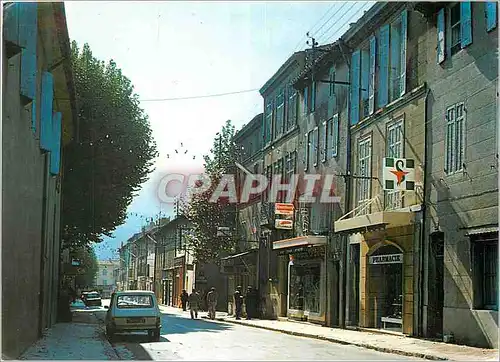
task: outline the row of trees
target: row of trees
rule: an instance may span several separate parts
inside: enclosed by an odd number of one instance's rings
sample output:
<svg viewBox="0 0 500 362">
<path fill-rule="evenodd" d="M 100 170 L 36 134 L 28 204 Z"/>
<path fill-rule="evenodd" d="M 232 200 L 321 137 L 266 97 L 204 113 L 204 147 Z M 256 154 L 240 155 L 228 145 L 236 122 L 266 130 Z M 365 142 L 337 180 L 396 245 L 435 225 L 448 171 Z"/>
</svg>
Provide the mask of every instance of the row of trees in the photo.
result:
<svg viewBox="0 0 500 362">
<path fill-rule="evenodd" d="M 153 159 L 157 156 L 156 145 L 153 139 L 147 115 L 139 106 L 138 97 L 130 80 L 124 76 L 113 60 L 106 63 L 94 57 L 88 43 L 81 48 L 73 41 L 71 47 L 71 55 L 79 115 L 78 139 L 65 147 L 63 165 L 62 243 L 63 248 L 69 248 L 72 255 L 84 261 L 80 269 L 80 282 L 87 285 L 92 284 L 97 267 L 96 256 L 91 246 L 102 241 L 103 236 L 109 236 L 117 227 L 125 222 L 127 208 L 152 169 Z"/>
</svg>

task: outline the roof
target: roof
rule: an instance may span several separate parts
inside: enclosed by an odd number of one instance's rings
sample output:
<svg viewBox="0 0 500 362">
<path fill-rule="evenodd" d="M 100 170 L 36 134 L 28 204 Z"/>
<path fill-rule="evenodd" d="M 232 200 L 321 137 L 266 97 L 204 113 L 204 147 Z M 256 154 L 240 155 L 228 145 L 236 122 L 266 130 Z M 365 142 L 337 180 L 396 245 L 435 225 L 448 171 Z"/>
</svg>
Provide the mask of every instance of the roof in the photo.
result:
<svg viewBox="0 0 500 362">
<path fill-rule="evenodd" d="M 300 51 L 292 54 L 287 60 L 261 88 L 259 91 L 261 95 L 264 95 L 278 79 L 281 75 L 283 75 L 286 71 L 294 62 L 298 61 L 300 57 L 305 55 L 305 51 Z"/>
<path fill-rule="evenodd" d="M 299 81 L 304 79 L 309 73 L 313 67 L 318 65 L 327 59 L 327 57 L 332 55 L 332 53 L 339 44 L 337 40 L 337 42 L 332 43 L 317 47 L 316 49 L 320 50 L 313 63 L 312 57 L 308 55 L 311 54 L 312 50 L 308 52 L 307 60 L 306 61 L 306 65 L 302 71 L 292 81 L 293 84 L 297 84 Z"/>
<path fill-rule="evenodd" d="M 259 115 L 254 116 L 252 120 L 241 128 L 240 130 L 236 132 L 235 136 L 234 136 L 236 140 L 242 138 L 248 133 L 254 130 L 260 126 L 262 126 L 263 113 L 257 114 Z"/>
</svg>

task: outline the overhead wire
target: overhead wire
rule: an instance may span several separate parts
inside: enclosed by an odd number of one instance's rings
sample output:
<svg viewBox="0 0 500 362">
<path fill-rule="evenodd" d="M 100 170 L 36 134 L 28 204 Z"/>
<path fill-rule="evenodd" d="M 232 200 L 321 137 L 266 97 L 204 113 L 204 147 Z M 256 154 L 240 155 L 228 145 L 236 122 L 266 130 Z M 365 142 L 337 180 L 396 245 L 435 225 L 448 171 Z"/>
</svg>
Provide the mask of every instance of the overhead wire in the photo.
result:
<svg viewBox="0 0 500 362">
<path fill-rule="evenodd" d="M 339 14 L 342 9 L 348 4 L 348 2 L 344 2 L 342 6 L 331 16 L 315 31 L 314 35 L 316 38 L 320 38 L 317 35 L 317 33 L 325 27 L 330 21 L 331 20 L 338 14 Z"/>
<path fill-rule="evenodd" d="M 351 17 L 342 24 L 335 33 L 333 33 L 331 37 L 326 40 L 326 42 L 329 42 L 333 40 L 339 33 L 342 34 L 344 27 L 350 23 L 356 16 L 359 16 L 359 12 L 363 10 L 367 10 L 374 4 L 364 4 L 352 14 Z"/>
<path fill-rule="evenodd" d="M 338 25 L 338 21 L 334 21 L 329 27 L 318 36 L 317 35 L 317 39 L 318 41 L 334 27 L 334 26 Z M 352 5 L 336 20 L 341 20 L 358 2 L 353 2 Z"/>
<path fill-rule="evenodd" d="M 309 31 L 311 33 L 320 30 L 324 25 L 324 24 L 319 28 L 315 30 L 313 30 L 316 26 L 318 24 L 326 17 L 331 10 L 335 7 L 336 3 L 330 7 L 316 23 L 311 27 Z M 297 44 L 294 49 L 294 53 L 299 48 L 301 44 L 305 41 L 307 37 L 305 35 L 303 36 L 302 36 Z"/>
</svg>

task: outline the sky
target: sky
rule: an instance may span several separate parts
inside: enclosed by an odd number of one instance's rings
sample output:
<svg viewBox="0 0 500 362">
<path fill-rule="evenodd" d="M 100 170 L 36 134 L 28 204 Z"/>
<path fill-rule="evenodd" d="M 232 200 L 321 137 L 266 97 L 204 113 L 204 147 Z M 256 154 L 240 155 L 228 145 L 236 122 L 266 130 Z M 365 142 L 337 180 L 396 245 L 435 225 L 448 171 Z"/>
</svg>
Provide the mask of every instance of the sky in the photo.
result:
<svg viewBox="0 0 500 362">
<path fill-rule="evenodd" d="M 166 173 L 203 167 L 202 156 L 209 152 L 216 134 L 229 119 L 239 129 L 263 110 L 263 100 L 258 91 L 289 57 L 292 53 L 307 48 L 307 31 L 322 45 L 336 41 L 374 2 L 349 1 L 345 2 L 241 1 L 213 2 L 206 1 L 134 2 L 105 2 L 65 1 L 69 36 L 81 46 L 88 43 L 95 57 L 106 62 L 113 59 L 126 77 L 130 79 L 148 117 L 160 156 L 155 161 L 155 169 L 136 196 L 127 211 L 128 217 L 126 223 L 118 227 L 111 238 L 107 237 L 95 248 L 99 259 L 117 258 L 116 249 L 146 223 L 146 218 L 156 217 L 160 214 L 173 216 L 173 205 L 161 203 L 157 193 L 159 181 Z M 227 93 L 235 93 L 223 96 L 213 96 Z"/>
</svg>

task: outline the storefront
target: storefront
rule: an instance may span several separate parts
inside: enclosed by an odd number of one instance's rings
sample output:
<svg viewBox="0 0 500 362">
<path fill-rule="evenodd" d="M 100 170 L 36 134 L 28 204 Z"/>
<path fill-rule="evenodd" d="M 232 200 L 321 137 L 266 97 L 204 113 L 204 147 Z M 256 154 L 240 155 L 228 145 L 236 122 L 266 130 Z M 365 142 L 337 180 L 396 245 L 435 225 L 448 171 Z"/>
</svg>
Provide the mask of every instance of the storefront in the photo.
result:
<svg viewBox="0 0 500 362">
<path fill-rule="evenodd" d="M 286 270 L 287 275 L 285 288 L 287 296 L 287 317 L 291 319 L 304 320 L 312 322 L 324 324 L 326 321 L 326 277 L 325 254 L 327 237 L 322 236 L 307 236 L 277 241 L 273 243 L 273 249 L 278 251 L 278 256 L 286 256 L 287 263 Z"/>
<path fill-rule="evenodd" d="M 185 288 L 184 284 L 185 276 L 185 255 L 178 257 L 174 258 L 174 266 L 172 280 L 172 288 L 173 292 L 172 299 L 172 306 L 179 307 L 181 306 L 181 302 L 180 297 L 182 292 Z"/>
<path fill-rule="evenodd" d="M 339 221 L 335 223 L 336 232 L 345 233 L 349 244 L 348 254 L 347 291 L 347 325 L 352 326 L 385 330 L 412 335 L 414 331 L 414 293 L 413 289 L 414 277 L 413 247 L 417 233 L 412 222 L 414 215 L 410 212 L 400 212 L 396 214 L 389 212 L 384 212 L 379 215 L 376 213 Z"/>
</svg>

